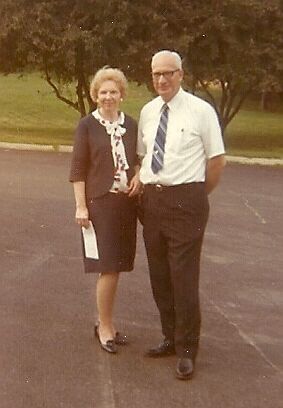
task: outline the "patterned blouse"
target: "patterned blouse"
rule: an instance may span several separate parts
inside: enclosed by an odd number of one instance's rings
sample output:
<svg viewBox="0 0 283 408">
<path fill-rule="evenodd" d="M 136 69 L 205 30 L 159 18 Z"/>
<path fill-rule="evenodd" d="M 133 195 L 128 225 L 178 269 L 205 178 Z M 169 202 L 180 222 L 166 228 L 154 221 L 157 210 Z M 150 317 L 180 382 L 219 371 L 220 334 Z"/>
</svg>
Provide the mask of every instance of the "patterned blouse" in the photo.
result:
<svg viewBox="0 0 283 408">
<path fill-rule="evenodd" d="M 126 170 L 130 168 L 129 167 L 126 156 L 125 151 L 123 140 L 122 136 L 126 133 L 126 129 L 122 125 L 124 124 L 125 116 L 123 112 L 119 112 L 119 116 L 117 121 L 113 122 L 106 120 L 102 117 L 97 109 L 91 113 L 97 121 L 98 120 L 105 128 L 107 133 L 111 138 L 112 155 L 115 167 L 114 181 L 112 186 L 109 191 L 112 192 L 117 193 L 120 191 L 128 191 L 128 182 Z"/>
</svg>

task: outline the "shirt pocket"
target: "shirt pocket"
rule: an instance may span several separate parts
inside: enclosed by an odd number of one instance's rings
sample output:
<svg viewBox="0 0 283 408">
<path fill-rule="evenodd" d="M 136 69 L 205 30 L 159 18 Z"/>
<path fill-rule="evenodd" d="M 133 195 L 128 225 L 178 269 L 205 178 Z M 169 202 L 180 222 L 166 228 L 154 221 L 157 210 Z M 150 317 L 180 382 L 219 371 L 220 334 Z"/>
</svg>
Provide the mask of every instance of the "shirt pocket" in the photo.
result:
<svg viewBox="0 0 283 408">
<path fill-rule="evenodd" d="M 169 128 L 168 131 L 166 143 L 166 147 L 167 151 L 173 154 L 177 154 L 181 156 L 184 155 L 199 142 L 199 134 L 196 128 L 191 124 L 186 121 L 180 121 L 174 128 L 172 127 Z"/>
<path fill-rule="evenodd" d="M 181 129 L 180 148 L 185 150 L 194 147 L 199 144 L 200 141 L 199 132 L 193 124 L 190 124 Z"/>
</svg>

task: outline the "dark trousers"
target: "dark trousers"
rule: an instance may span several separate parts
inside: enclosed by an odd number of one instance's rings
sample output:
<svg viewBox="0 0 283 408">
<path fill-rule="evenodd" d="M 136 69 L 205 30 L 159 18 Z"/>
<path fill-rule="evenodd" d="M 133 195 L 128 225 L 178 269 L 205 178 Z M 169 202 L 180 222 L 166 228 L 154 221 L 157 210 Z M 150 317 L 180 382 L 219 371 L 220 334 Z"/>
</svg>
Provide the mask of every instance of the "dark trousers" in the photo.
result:
<svg viewBox="0 0 283 408">
<path fill-rule="evenodd" d="M 144 212 L 144 227 L 143 231 L 149 266 L 151 284 L 154 298 L 160 314 L 162 329 L 164 336 L 175 343 L 176 352 L 178 356 L 188 356 L 195 359 L 197 353 L 199 341 L 201 320 L 199 296 L 199 284 L 200 256 L 204 232 L 208 217 L 209 207 L 207 196 L 203 183 L 191 183 L 168 187 L 160 187 L 153 185 L 146 185 L 143 198 Z"/>
</svg>

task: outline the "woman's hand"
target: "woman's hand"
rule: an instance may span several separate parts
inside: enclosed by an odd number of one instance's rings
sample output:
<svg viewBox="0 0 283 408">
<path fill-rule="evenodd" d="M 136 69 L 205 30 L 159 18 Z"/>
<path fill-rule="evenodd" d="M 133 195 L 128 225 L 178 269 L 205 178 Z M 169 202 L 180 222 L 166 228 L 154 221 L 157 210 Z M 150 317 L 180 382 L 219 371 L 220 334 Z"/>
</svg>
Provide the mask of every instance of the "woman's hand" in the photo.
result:
<svg viewBox="0 0 283 408">
<path fill-rule="evenodd" d="M 129 184 L 128 193 L 129 197 L 135 196 L 135 195 L 139 194 L 140 190 L 141 190 L 142 184 L 140 181 L 139 176 L 139 172 L 137 172 L 133 177 L 130 182 Z"/>
<path fill-rule="evenodd" d="M 89 226 L 89 215 L 87 207 L 77 207 L 75 216 L 76 220 L 76 223 L 82 227 L 88 228 Z"/>
</svg>

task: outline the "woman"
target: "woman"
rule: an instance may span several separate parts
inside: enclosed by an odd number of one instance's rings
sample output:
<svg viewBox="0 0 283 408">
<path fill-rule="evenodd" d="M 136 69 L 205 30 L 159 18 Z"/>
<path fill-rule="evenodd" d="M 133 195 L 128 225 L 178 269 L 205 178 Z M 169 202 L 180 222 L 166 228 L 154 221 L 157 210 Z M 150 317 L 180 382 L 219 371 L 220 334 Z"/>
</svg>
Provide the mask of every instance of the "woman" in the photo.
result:
<svg viewBox="0 0 283 408">
<path fill-rule="evenodd" d="M 133 119 L 119 110 L 120 103 L 125 95 L 127 84 L 126 78 L 120 70 L 107 67 L 99 70 L 91 81 L 90 92 L 93 101 L 97 103 L 98 108 L 90 114 L 80 120 L 76 132 L 71 166 L 70 179 L 73 183 L 76 206 L 76 221 L 82 228 L 88 228 L 91 220 L 97 237 L 98 259 L 87 258 L 84 250 L 84 262 L 85 272 L 99 273 L 96 289 L 96 295 L 98 315 L 98 323 L 95 327 L 95 334 L 99 341 L 102 348 L 111 353 L 117 353 L 117 344 L 126 344 L 126 337 L 117 332 L 112 319 L 112 311 L 120 272 L 133 270 L 136 242 L 136 197 L 140 186 L 136 153 L 137 125 Z"/>
</svg>

